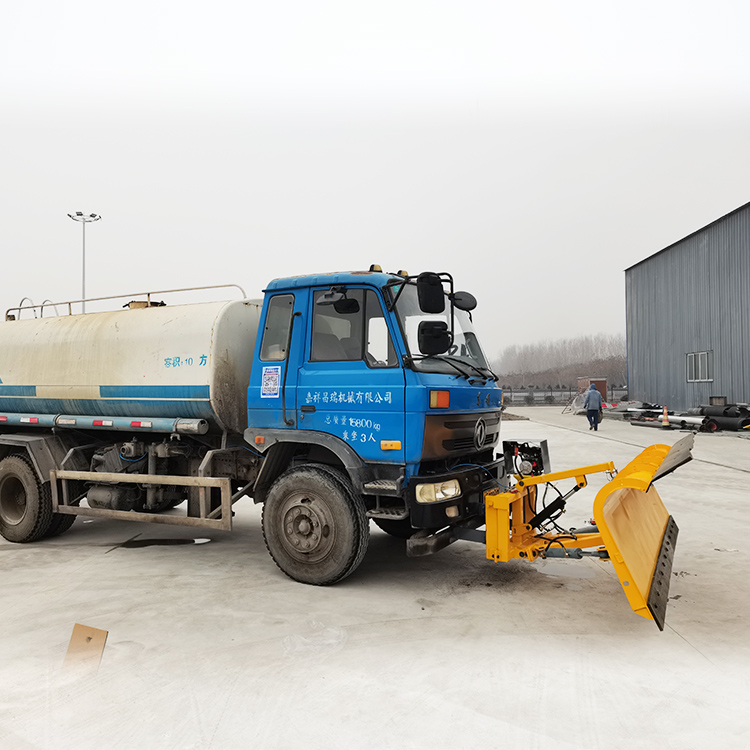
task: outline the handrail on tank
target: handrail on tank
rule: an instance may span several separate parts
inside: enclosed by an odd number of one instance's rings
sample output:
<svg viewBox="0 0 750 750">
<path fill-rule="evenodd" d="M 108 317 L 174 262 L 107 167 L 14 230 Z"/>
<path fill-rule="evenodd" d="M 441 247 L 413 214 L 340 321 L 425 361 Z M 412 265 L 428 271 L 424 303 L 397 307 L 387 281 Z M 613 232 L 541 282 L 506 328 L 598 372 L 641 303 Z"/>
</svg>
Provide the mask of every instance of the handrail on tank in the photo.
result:
<svg viewBox="0 0 750 750">
<path fill-rule="evenodd" d="M 236 288 L 241 292 L 243 300 L 247 298 L 245 290 L 237 284 L 222 284 L 216 285 L 161 290 L 114 295 L 96 298 L 77 299 L 58 303 L 54 303 L 46 299 L 41 305 L 35 304 L 28 297 L 24 297 L 21 302 L 28 300 L 33 303 L 29 305 L 8 308 L 5 313 L 5 321 L 17 320 L 14 313 L 18 313 L 19 318 L 23 310 L 33 310 L 40 309 L 43 313 L 44 305 L 54 305 L 57 312 L 57 305 L 66 305 L 68 309 L 68 315 L 73 315 L 72 306 L 79 303 L 119 299 L 130 297 L 146 296 L 146 301 L 150 304 L 152 295 L 156 295 L 227 288 Z"/>
<path fill-rule="evenodd" d="M 33 309 L 37 307 L 34 303 L 32 299 L 26 296 L 21 299 L 18 308 L 10 308 L 6 313 L 6 321 L 8 318 L 8 311 L 18 309 L 19 311 L 22 309 Z M 32 305 L 22 307 L 24 302 L 28 300 Z M 34 312 L 34 317 L 37 318 L 36 312 Z M 20 318 L 20 311 L 19 316 Z"/>
<path fill-rule="evenodd" d="M 44 308 L 46 305 L 50 305 L 55 308 L 56 317 L 60 315 L 60 314 L 57 308 L 57 303 L 52 302 L 50 299 L 45 299 L 40 306 L 40 317 L 43 317 L 44 313 Z"/>
</svg>

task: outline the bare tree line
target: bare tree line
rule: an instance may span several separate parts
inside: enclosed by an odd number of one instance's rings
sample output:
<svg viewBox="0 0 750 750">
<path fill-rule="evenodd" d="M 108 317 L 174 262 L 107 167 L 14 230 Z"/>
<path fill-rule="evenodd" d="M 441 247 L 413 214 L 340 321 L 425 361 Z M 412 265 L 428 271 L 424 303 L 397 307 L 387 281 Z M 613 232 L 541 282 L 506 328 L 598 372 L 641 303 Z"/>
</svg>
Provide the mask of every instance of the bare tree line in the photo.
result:
<svg viewBox="0 0 750 750">
<path fill-rule="evenodd" d="M 588 336 L 508 346 L 493 363 L 493 368 L 503 382 L 514 387 L 529 386 L 543 387 L 561 385 L 573 387 L 577 377 L 606 377 L 611 385 L 624 385 L 626 381 L 626 346 L 624 334 L 597 334 Z"/>
</svg>

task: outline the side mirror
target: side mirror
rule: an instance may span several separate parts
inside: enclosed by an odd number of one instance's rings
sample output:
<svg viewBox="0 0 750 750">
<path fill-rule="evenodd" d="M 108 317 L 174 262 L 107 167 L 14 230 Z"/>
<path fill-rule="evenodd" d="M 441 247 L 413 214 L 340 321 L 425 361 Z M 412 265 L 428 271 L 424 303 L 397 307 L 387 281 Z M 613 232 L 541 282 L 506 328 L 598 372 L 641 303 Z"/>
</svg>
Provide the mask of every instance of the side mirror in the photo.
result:
<svg viewBox="0 0 750 750">
<path fill-rule="evenodd" d="M 445 308 L 445 296 L 441 280 L 438 274 L 430 272 L 424 272 L 419 275 L 416 281 L 419 305 L 422 312 L 430 314 L 438 314 L 444 312 Z"/>
<path fill-rule="evenodd" d="M 360 308 L 358 300 L 344 297 L 333 304 L 334 310 L 339 314 L 354 314 L 359 312 Z"/>
<path fill-rule="evenodd" d="M 477 300 L 471 293 L 463 291 L 453 293 L 451 299 L 456 308 L 466 311 L 471 311 L 475 309 L 477 305 Z"/>
<path fill-rule="evenodd" d="M 321 306 L 333 306 L 337 314 L 353 314 L 358 313 L 360 309 L 359 302 L 355 299 L 350 299 L 346 297 L 346 292 L 335 289 L 330 289 L 318 297 L 315 304 Z"/>
<path fill-rule="evenodd" d="M 437 355 L 442 354 L 448 351 L 451 345 L 451 340 L 448 330 L 447 322 L 442 321 L 423 321 L 419 324 L 418 331 L 418 346 L 423 355 Z"/>
</svg>

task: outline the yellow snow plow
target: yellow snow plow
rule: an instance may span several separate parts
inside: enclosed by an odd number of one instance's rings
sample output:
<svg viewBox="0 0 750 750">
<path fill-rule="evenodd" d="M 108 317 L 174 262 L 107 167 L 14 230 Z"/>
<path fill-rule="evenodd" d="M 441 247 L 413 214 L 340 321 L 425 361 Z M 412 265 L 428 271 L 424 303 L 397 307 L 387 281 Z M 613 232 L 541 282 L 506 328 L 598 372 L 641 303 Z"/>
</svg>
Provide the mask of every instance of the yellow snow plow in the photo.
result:
<svg viewBox="0 0 750 750">
<path fill-rule="evenodd" d="M 617 474 L 613 462 L 592 465 L 562 472 L 534 474 L 532 464 L 522 461 L 516 466 L 522 470 L 514 474 L 515 484 L 508 490 L 495 489 L 485 493 L 486 528 L 486 550 L 488 559 L 498 562 L 519 558 L 529 560 L 554 557 L 581 558 L 591 556 L 611 561 L 632 609 L 639 615 L 655 621 L 661 631 L 664 627 L 672 564 L 678 528 L 652 484 L 691 459 L 694 436 L 690 434 L 672 446 L 654 445 L 646 449 Z M 568 498 L 587 485 L 586 475 L 607 472 L 612 478 L 597 494 L 593 506 L 594 525 L 579 529 L 565 530 L 556 523 L 564 509 Z M 564 495 L 556 486 L 557 482 L 574 479 L 576 485 Z M 555 496 L 552 500 L 546 500 L 551 488 Z"/>
</svg>

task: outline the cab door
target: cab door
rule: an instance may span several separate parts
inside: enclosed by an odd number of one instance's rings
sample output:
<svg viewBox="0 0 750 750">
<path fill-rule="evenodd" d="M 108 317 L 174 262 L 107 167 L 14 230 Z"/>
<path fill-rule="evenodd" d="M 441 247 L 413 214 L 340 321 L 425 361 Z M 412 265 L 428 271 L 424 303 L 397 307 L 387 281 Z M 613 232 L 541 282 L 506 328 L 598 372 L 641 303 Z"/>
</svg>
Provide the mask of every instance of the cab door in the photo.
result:
<svg viewBox="0 0 750 750">
<path fill-rule="evenodd" d="M 280 292 L 269 297 L 261 323 L 247 396 L 248 424 L 254 428 L 279 428 L 294 429 L 296 425 L 296 372 L 301 363 L 305 339 L 305 333 L 302 312 L 308 297 L 307 290 L 296 290 L 293 292 Z"/>
<path fill-rule="evenodd" d="M 312 290 L 308 311 L 311 323 L 305 353 L 305 360 L 297 375 L 297 421 L 299 430 L 312 430 L 329 433 L 346 442 L 364 461 L 382 463 L 403 463 L 405 452 L 405 377 L 393 344 L 393 336 L 379 294 L 373 289 L 354 287 Z"/>
</svg>

